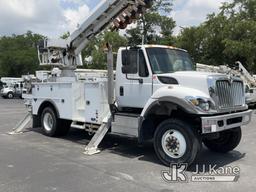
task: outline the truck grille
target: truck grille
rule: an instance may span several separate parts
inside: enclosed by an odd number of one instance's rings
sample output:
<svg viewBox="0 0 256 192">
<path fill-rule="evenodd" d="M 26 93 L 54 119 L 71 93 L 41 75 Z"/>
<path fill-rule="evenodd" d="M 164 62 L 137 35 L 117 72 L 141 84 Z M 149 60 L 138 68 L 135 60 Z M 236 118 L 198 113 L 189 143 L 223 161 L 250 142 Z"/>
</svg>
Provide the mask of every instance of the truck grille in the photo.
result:
<svg viewBox="0 0 256 192">
<path fill-rule="evenodd" d="M 243 83 L 242 81 L 235 81 L 231 82 L 228 80 L 219 80 L 217 81 L 216 82 L 216 94 L 218 98 L 218 106 L 221 108 L 231 108 L 244 105 L 245 103 L 245 99 Z"/>
</svg>

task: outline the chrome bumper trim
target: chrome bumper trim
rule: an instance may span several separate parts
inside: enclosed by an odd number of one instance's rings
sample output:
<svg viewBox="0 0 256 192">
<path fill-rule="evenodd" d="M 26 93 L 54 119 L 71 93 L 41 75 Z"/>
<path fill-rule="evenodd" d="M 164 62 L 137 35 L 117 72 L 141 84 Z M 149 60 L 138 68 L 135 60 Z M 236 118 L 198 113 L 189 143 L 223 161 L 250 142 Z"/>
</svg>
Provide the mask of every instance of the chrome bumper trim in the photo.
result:
<svg viewBox="0 0 256 192">
<path fill-rule="evenodd" d="M 202 127 L 202 134 L 218 132 L 246 125 L 251 121 L 252 112 L 254 112 L 251 110 L 247 110 L 247 111 L 229 114 L 225 115 L 213 116 L 205 117 L 201 117 Z"/>
</svg>

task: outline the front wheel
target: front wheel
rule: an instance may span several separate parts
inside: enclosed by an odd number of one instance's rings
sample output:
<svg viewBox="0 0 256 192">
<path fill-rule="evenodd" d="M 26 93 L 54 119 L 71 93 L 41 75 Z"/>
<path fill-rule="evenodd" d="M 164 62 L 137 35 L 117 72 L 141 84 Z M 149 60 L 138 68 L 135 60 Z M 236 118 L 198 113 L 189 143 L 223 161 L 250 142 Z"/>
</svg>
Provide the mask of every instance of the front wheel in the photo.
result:
<svg viewBox="0 0 256 192">
<path fill-rule="evenodd" d="M 14 94 L 11 92 L 10 91 L 7 95 L 8 100 L 9 99 L 13 99 L 14 98 Z"/>
<path fill-rule="evenodd" d="M 213 139 L 207 138 L 204 139 L 203 142 L 207 148 L 211 150 L 216 152 L 225 153 L 230 151 L 236 148 L 239 144 L 242 136 L 241 127 L 239 127 L 232 129 L 228 130 L 218 133 L 218 137 Z"/>
<path fill-rule="evenodd" d="M 167 166 L 174 163 L 187 163 L 188 165 L 192 164 L 195 159 L 201 148 L 201 144 L 200 139 L 196 132 L 195 132 L 193 127 L 186 123 L 180 120 L 176 119 L 168 119 L 163 122 L 158 126 L 154 136 L 154 145 L 155 151 L 157 155 L 161 162 Z"/>
</svg>

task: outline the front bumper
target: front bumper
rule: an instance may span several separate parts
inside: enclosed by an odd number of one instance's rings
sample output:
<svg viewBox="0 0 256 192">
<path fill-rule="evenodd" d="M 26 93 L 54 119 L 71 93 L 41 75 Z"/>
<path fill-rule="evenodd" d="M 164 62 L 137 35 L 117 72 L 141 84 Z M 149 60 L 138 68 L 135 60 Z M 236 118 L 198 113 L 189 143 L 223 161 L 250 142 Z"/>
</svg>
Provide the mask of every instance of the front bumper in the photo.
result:
<svg viewBox="0 0 256 192">
<path fill-rule="evenodd" d="M 204 134 L 218 132 L 234 128 L 242 126 L 248 124 L 251 120 L 252 110 L 247 110 L 247 111 L 229 114 L 216 116 L 201 117 L 202 127 L 202 134 Z"/>
</svg>

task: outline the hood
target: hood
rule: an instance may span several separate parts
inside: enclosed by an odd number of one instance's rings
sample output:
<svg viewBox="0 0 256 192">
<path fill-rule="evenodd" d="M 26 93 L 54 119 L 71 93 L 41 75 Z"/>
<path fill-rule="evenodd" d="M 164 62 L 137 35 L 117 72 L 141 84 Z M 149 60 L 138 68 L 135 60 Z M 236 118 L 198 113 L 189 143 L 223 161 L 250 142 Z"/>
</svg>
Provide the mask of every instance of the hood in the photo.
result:
<svg viewBox="0 0 256 192">
<path fill-rule="evenodd" d="M 196 89 L 201 91 L 208 95 L 209 95 L 208 84 L 208 79 L 213 76 L 216 77 L 226 77 L 226 75 L 217 73 L 202 72 L 194 71 L 183 71 L 181 72 L 176 72 L 172 73 L 160 74 L 157 76 L 164 77 L 171 77 L 177 80 L 179 85 L 182 86 Z"/>
<path fill-rule="evenodd" d="M 5 87 L 2 89 L 4 92 L 9 91 L 13 91 L 15 89 L 11 87 Z"/>
</svg>

